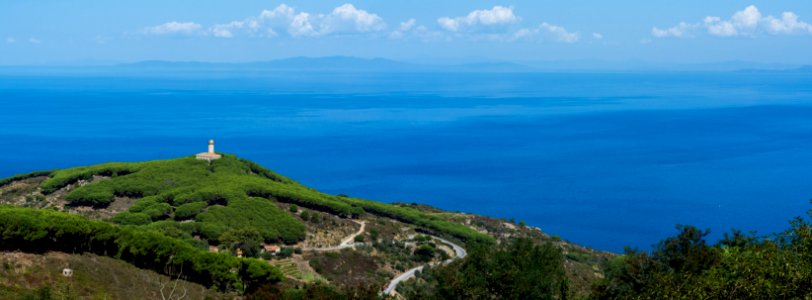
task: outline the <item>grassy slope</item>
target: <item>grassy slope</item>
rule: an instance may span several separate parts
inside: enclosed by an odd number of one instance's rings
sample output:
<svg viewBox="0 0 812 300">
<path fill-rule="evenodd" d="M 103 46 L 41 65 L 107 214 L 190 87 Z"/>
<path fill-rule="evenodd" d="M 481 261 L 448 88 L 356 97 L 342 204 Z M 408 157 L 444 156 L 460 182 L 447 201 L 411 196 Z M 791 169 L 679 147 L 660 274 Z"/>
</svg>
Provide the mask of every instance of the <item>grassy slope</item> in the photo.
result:
<svg viewBox="0 0 812 300">
<path fill-rule="evenodd" d="M 0 299 L 50 299 L 81 299 L 160 299 L 161 285 L 168 283 L 164 290 L 165 294 L 169 294 L 176 278 L 137 268 L 125 262 L 111 258 L 89 254 L 68 254 L 57 252 L 38 254 L 15 252 L 0 252 Z M 186 299 L 233 299 L 235 295 L 225 294 L 210 290 L 204 286 L 181 280 L 178 283 L 175 295 L 186 293 Z M 69 266 L 74 272 L 71 278 L 64 277 L 61 270 Z"/>
</svg>

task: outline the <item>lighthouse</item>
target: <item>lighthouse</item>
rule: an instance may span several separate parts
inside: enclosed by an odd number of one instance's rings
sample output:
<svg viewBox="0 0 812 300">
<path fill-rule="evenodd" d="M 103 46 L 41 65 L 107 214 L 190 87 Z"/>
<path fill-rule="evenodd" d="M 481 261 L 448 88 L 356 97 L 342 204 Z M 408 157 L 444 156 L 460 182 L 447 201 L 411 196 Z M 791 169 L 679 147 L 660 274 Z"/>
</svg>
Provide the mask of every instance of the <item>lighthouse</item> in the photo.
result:
<svg viewBox="0 0 812 300">
<path fill-rule="evenodd" d="M 208 143 L 208 151 L 206 152 L 196 154 L 196 158 L 202 160 L 210 161 L 214 160 L 219 159 L 222 157 L 220 154 L 215 153 L 214 146 L 214 140 L 210 139 Z"/>
</svg>

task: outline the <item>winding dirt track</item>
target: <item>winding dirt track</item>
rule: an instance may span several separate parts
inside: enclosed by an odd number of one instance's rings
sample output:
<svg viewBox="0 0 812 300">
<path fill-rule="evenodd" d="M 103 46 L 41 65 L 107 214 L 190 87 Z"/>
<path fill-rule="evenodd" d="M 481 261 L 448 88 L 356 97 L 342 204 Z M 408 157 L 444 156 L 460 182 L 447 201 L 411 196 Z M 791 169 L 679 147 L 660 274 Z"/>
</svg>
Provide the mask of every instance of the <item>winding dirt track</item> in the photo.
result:
<svg viewBox="0 0 812 300">
<path fill-rule="evenodd" d="M 350 235 L 343 239 L 339 245 L 335 246 L 322 247 L 304 248 L 301 250 L 306 251 L 333 251 L 340 250 L 353 247 L 359 244 L 364 244 L 362 243 L 355 243 L 354 241 L 355 237 L 363 233 L 365 230 L 366 221 L 358 221 L 352 220 L 356 223 L 361 225 L 360 229 L 356 232 Z"/>
<path fill-rule="evenodd" d="M 409 279 L 415 275 L 416 271 L 423 269 L 426 265 L 422 265 L 408 270 L 405 272 L 392 279 L 383 292 L 383 294 L 387 294 L 394 295 L 397 285 L 402 282 Z M 445 265 L 457 259 L 464 258 L 467 254 L 466 250 L 460 246 L 442 238 L 432 236 L 432 238 L 436 239 L 452 247 L 455 253 L 455 257 L 449 258 L 441 263 Z"/>
</svg>

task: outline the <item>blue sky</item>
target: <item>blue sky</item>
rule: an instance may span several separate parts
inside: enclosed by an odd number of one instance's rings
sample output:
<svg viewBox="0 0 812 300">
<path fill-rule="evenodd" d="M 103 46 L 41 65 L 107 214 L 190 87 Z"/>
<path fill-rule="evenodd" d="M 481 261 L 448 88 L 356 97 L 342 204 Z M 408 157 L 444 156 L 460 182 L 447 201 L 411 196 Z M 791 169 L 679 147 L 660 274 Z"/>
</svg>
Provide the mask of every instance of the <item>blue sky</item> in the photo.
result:
<svg viewBox="0 0 812 300">
<path fill-rule="evenodd" d="M 663 1 L 429 1 L 422 0 L 406 1 L 191 1 L 146 0 L 138 1 L 43 0 L 39 1 L 3 1 L 0 5 L 0 65 L 36 64 L 99 64 L 154 60 L 210 61 L 225 62 L 259 61 L 298 56 L 334 56 L 379 57 L 418 62 L 448 63 L 486 61 L 542 62 L 549 61 L 629 61 L 678 64 L 732 61 L 796 64 L 812 64 L 812 1 L 787 0 Z"/>
</svg>

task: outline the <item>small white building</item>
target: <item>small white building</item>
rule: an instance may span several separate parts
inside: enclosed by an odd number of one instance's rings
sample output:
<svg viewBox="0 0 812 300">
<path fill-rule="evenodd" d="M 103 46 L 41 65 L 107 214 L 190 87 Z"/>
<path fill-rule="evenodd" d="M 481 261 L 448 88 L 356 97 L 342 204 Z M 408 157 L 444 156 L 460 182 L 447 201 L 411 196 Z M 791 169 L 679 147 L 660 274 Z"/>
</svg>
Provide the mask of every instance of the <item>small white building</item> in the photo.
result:
<svg viewBox="0 0 812 300">
<path fill-rule="evenodd" d="M 281 249 L 279 246 L 273 245 L 269 245 L 265 244 L 261 250 L 261 252 L 266 252 L 274 254 L 280 253 Z"/>
<path fill-rule="evenodd" d="M 72 277 L 73 273 L 73 270 L 69 268 L 64 268 L 62 271 L 62 275 L 65 277 Z"/>
<path fill-rule="evenodd" d="M 211 139 L 208 146 L 208 151 L 206 152 L 196 154 L 196 158 L 202 160 L 212 161 L 213 160 L 220 159 L 222 156 L 219 154 L 215 153 L 214 148 L 214 141 L 215 140 Z"/>
</svg>

